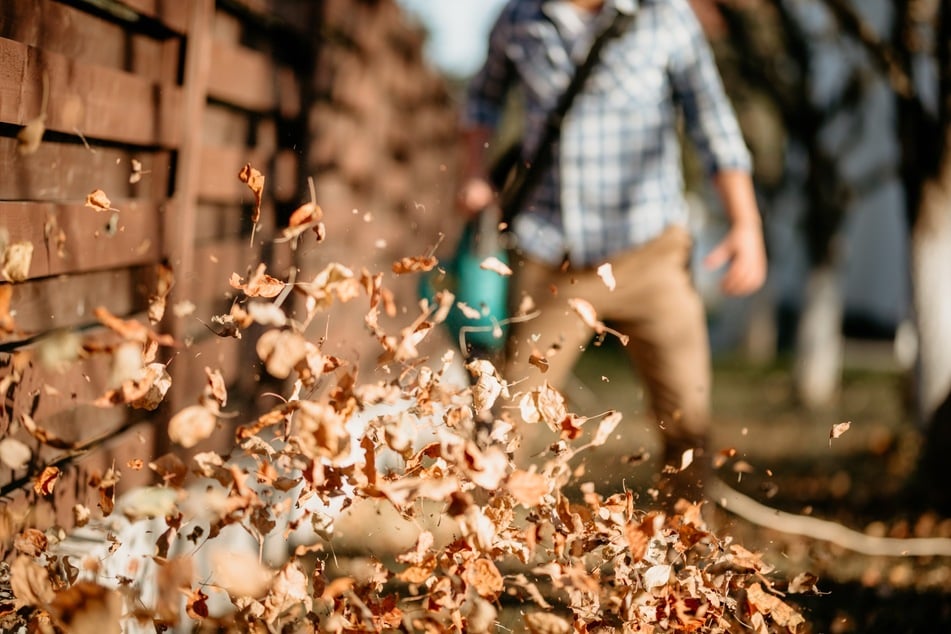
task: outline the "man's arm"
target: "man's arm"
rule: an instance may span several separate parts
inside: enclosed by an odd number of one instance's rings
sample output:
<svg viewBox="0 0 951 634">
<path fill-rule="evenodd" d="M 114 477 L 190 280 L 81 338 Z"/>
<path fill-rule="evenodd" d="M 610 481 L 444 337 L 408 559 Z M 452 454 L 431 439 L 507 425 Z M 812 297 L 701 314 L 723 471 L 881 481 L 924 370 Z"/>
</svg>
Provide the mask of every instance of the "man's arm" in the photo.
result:
<svg viewBox="0 0 951 634">
<path fill-rule="evenodd" d="M 747 170 L 726 169 L 719 172 L 713 178 L 732 226 L 725 237 L 704 259 L 704 264 L 707 268 L 714 269 L 729 263 L 729 267 L 721 280 L 721 287 L 725 293 L 732 295 L 745 295 L 758 290 L 765 282 L 767 271 L 767 263 L 761 219 L 756 200 L 751 176 Z"/>
</svg>

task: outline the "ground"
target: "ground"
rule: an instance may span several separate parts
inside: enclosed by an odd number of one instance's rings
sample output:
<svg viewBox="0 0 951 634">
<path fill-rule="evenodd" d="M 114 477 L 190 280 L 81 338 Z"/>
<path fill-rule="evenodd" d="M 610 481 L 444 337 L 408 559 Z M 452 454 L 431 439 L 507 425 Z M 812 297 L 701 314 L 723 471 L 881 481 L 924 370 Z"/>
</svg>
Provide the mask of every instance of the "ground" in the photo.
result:
<svg viewBox="0 0 951 634">
<path fill-rule="evenodd" d="M 867 534 L 897 537 L 951 537 L 951 520 L 906 497 L 905 487 L 914 469 L 920 437 L 907 408 L 907 379 L 890 360 L 890 350 L 882 344 L 850 341 L 842 387 L 836 403 L 822 411 L 807 411 L 795 405 L 789 360 L 763 367 L 719 358 L 715 364 L 713 451 L 733 449 L 737 453 L 719 469 L 720 478 L 761 503 L 792 513 L 832 520 Z M 815 632 L 922 632 L 951 631 L 951 558 L 866 556 L 826 542 L 765 529 L 730 514 L 723 529 L 747 548 L 764 552 L 776 569 L 791 576 L 807 571 L 819 577 L 818 589 L 829 593 L 800 602 Z M 637 465 L 640 450 L 653 451 L 657 441 L 642 413 L 644 400 L 638 390 L 631 390 L 635 377 L 619 377 L 617 352 L 609 348 L 586 355 L 577 372 L 586 389 L 574 386 L 586 406 L 618 407 L 630 413 L 625 443 L 612 445 L 617 455 L 591 455 L 587 462 L 588 478 L 603 487 L 642 486 L 654 467 L 651 461 Z M 836 438 L 830 438 L 833 427 L 849 421 L 849 428 Z"/>
</svg>

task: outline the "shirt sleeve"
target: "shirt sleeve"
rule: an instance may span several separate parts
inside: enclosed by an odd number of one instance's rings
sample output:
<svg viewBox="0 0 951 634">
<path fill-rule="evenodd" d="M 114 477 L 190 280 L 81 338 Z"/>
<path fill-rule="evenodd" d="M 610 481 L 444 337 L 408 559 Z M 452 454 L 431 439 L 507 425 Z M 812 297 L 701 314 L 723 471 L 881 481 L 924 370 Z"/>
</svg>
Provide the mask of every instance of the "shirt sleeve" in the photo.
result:
<svg viewBox="0 0 951 634">
<path fill-rule="evenodd" d="M 465 107 L 463 111 L 463 124 L 469 127 L 485 126 L 493 128 L 497 126 L 503 110 L 505 97 L 514 76 L 514 69 L 506 51 L 507 43 L 511 40 L 512 26 L 512 15 L 515 2 L 511 2 L 501 12 L 490 32 L 486 60 L 480 70 L 469 82 Z"/>
<path fill-rule="evenodd" d="M 687 0 L 669 0 L 670 19 L 676 21 L 676 32 L 682 33 L 686 40 L 674 48 L 669 67 L 674 94 L 682 108 L 687 132 L 698 152 L 707 173 L 711 174 L 727 169 L 751 170 L 751 158 L 733 109 L 726 95 L 712 52 L 698 21 Z"/>
</svg>

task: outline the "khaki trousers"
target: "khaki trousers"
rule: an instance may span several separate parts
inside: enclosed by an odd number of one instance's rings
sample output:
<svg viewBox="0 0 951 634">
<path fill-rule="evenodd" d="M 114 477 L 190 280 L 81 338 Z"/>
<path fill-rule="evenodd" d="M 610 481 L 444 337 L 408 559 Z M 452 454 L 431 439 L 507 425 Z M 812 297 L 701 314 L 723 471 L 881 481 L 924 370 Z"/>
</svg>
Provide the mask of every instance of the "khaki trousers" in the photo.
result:
<svg viewBox="0 0 951 634">
<path fill-rule="evenodd" d="M 520 255 L 515 258 L 512 301 L 516 308 L 525 294 L 531 295 L 540 314 L 537 318 L 513 325 L 503 374 L 516 393 L 526 392 L 547 382 L 562 390 L 574 365 L 595 334 L 569 306 L 569 298 L 583 298 L 593 306 L 599 319 L 631 338 L 624 349 L 636 368 L 648 392 L 652 411 L 664 440 L 664 463 L 678 465 L 684 449 L 703 447 L 708 426 L 711 379 L 709 342 L 703 305 L 690 277 L 689 264 L 692 241 L 687 230 L 674 226 L 649 243 L 613 258 L 611 263 L 617 287 L 611 291 L 595 270 L 560 270 Z M 554 346 L 558 352 L 547 356 L 548 370 L 544 373 L 528 362 L 533 350 L 543 354 Z"/>
</svg>

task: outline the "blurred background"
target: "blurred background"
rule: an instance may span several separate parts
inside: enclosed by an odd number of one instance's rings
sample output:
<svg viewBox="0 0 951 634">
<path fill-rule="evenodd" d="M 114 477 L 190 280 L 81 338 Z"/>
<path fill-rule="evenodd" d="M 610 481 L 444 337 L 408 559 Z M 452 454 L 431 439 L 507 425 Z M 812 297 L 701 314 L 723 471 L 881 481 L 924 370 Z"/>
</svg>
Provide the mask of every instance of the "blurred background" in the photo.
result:
<svg viewBox="0 0 951 634">
<path fill-rule="evenodd" d="M 231 395 L 228 410 L 251 414 L 274 406 L 262 393 L 267 381 L 252 345 L 215 326 L 214 317 L 226 316 L 237 295 L 227 279 L 248 276 L 261 262 L 280 279 L 310 281 L 332 261 L 382 274 L 399 310 L 379 318 L 387 332 L 397 332 L 418 314 L 416 278 L 391 274 L 392 263 L 406 256 L 451 251 L 462 221 L 454 211 L 459 149 L 458 113 L 467 81 L 482 63 L 488 33 L 502 0 L 3 0 L 0 4 L 0 309 L 0 433 L 37 445 L 18 423 L 26 413 L 56 440 L 0 474 L 0 493 L 12 507 L 27 508 L 36 527 L 71 526 L 74 503 L 97 507 L 99 491 L 87 486 L 115 466 L 172 452 L 164 421 L 200 397 L 211 368 L 219 368 Z M 764 290 L 742 301 L 718 293 L 716 272 L 694 271 L 708 308 L 715 363 L 715 447 L 724 454 L 720 479 L 763 506 L 830 522 L 869 537 L 951 538 L 951 494 L 945 465 L 951 439 L 951 11 L 942 0 L 692 0 L 751 148 L 770 259 L 770 277 Z M 870 554 L 735 515 L 730 521 L 738 544 L 763 550 L 780 571 L 816 573 L 833 596 L 804 600 L 820 632 L 935 631 L 951 628 L 951 570 L 946 557 Z M 578 467 L 600 490 L 645 485 L 653 472 L 656 439 L 634 376 L 611 339 L 586 351 L 567 394 L 584 414 L 619 408 L 627 418 L 624 441 Z M 120 318 L 154 324 L 184 346 L 162 353 L 174 382 L 157 412 L 92 404 L 116 382 L 109 332 L 95 313 L 97 306 Z M 394 379 L 378 368 L 379 342 L 365 333 L 365 304 L 351 301 L 307 331 L 326 353 L 353 360 L 363 382 Z M 709 248 L 724 230 L 724 218 L 687 149 L 685 162 L 698 254 Z M 281 231 L 312 191 L 323 212 L 327 239 L 283 240 Z M 63 469 L 55 497 L 32 494 L 32 481 L 48 464 Z M 258 198 L 235 176 L 249 163 L 267 176 Z M 111 198 L 112 218 L 89 209 L 83 202 L 97 188 Z M 158 317 L 148 311 L 171 269 L 176 283 L 160 297 L 170 308 Z M 146 469 L 125 471 L 116 491 L 128 490 L 153 476 Z M 190 451 L 223 451 L 230 440 L 222 433 Z M 81 354 L 79 339 L 104 342 Z M 454 344 L 444 335 L 428 352 Z"/>
<path fill-rule="evenodd" d="M 951 382 L 951 120 L 949 12 L 934 1 L 848 0 L 691 0 L 710 42 L 754 159 L 755 177 L 767 238 L 771 272 L 765 289 L 748 299 L 726 298 L 719 293 L 717 274 L 695 266 L 695 279 L 707 305 L 715 360 L 715 449 L 736 451 L 738 457 L 721 467 L 720 477 L 765 505 L 834 521 L 874 535 L 951 536 L 944 461 L 949 447 L 948 399 Z M 833 631 L 927 631 L 951 620 L 946 601 L 951 582 L 946 560 L 875 559 L 758 529 L 740 519 L 733 527 L 741 543 L 758 543 L 788 566 L 793 561 L 843 583 L 825 624 Z M 582 412 L 618 406 L 639 420 L 616 455 L 590 460 L 587 475 L 604 483 L 639 480 L 635 467 L 620 477 L 616 466 L 647 461 L 656 441 L 643 417 L 644 401 L 612 341 L 586 351 L 567 393 Z M 425 55 L 450 80 L 457 103 L 464 99 L 465 84 L 484 60 L 487 32 L 504 2 L 438 2 L 399 0 L 427 34 Z M 710 248 L 726 230 L 723 213 L 687 149 L 685 160 L 698 256 Z M 904 603 L 919 601 L 922 618 L 912 622 L 888 615 L 878 588 Z M 831 428 L 849 421 L 849 432 L 831 441 Z"/>
</svg>

